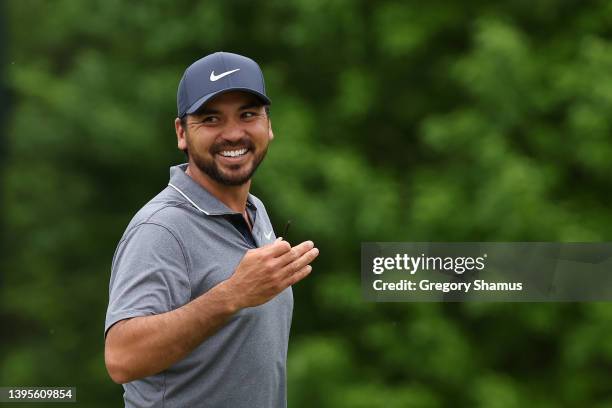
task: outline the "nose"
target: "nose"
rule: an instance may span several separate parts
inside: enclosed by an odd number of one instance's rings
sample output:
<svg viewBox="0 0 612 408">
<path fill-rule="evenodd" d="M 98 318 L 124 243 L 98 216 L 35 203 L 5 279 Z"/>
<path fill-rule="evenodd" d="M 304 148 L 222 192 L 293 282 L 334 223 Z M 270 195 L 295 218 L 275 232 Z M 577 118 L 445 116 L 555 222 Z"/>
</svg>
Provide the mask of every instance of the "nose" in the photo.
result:
<svg viewBox="0 0 612 408">
<path fill-rule="evenodd" d="M 222 134 L 222 138 L 230 142 L 236 142 L 240 140 L 246 136 L 245 130 L 241 123 L 235 120 L 229 120 L 223 130 Z"/>
</svg>

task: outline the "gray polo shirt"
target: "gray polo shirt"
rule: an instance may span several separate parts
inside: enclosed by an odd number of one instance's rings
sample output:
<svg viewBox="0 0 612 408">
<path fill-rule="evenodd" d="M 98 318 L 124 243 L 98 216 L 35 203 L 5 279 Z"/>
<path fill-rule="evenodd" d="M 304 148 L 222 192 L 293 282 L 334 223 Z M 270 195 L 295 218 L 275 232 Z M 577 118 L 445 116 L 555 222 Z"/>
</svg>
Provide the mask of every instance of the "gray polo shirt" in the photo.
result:
<svg viewBox="0 0 612 408">
<path fill-rule="evenodd" d="M 122 319 L 159 314 L 173 310 L 193 300 L 232 275 L 247 250 L 253 248 L 253 241 L 258 247 L 273 242 L 276 237 L 262 201 L 252 195 L 248 195 L 247 210 L 253 222 L 252 240 L 246 238 L 236 226 L 242 216 L 229 208 L 185 174 L 186 164 L 170 168 L 170 184 L 138 212 L 128 226 L 118 245 L 113 259 L 110 283 L 110 295 L 105 325 L 105 334 L 112 325 Z M 267 303 L 239 311 L 217 333 L 206 340 L 185 358 L 158 374 L 125 384 L 124 398 L 126 407 L 233 407 L 266 408 L 286 406 L 286 359 L 293 304 L 292 291 L 289 287 Z"/>
</svg>

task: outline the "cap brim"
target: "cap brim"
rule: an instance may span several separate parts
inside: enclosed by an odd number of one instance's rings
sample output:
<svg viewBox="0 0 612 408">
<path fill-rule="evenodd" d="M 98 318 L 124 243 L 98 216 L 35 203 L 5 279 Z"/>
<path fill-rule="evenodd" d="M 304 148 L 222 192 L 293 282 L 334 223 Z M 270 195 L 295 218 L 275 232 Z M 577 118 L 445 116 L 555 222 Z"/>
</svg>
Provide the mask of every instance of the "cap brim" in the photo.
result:
<svg viewBox="0 0 612 408">
<path fill-rule="evenodd" d="M 202 97 L 189 107 L 182 116 L 195 113 L 207 102 L 213 98 L 217 96 L 228 92 L 235 91 L 242 91 L 253 94 L 259 98 L 266 105 L 271 105 L 271 100 L 265 95 L 255 90 L 249 88 L 239 87 L 231 87 L 233 88 L 228 88 L 208 94 Z"/>
</svg>

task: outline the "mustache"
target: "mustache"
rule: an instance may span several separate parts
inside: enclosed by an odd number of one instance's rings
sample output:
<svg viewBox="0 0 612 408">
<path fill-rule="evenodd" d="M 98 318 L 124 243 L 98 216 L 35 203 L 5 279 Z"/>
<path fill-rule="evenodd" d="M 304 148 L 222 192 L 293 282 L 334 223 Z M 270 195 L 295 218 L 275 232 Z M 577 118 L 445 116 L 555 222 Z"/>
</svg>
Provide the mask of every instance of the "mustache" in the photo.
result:
<svg viewBox="0 0 612 408">
<path fill-rule="evenodd" d="M 254 143 L 248 138 L 243 138 L 234 142 L 226 141 L 220 142 L 212 145 L 210 150 L 214 154 L 218 153 L 225 150 L 234 150 L 238 149 L 245 148 L 252 151 L 255 150 Z"/>
</svg>

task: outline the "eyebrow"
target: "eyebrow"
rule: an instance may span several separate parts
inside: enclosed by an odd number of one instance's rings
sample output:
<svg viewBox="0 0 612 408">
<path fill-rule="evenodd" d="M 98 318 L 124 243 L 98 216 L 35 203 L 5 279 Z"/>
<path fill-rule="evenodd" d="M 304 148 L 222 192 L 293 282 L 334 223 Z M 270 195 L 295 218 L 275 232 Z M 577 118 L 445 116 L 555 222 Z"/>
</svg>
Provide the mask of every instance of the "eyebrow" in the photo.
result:
<svg viewBox="0 0 612 408">
<path fill-rule="evenodd" d="M 219 114 L 221 113 L 221 112 L 217 110 L 208 108 L 204 108 L 193 114 L 198 116 L 202 115 Z M 261 107 L 265 106 L 264 105 L 258 102 L 250 102 L 240 107 L 239 110 L 243 110 Z"/>
</svg>

